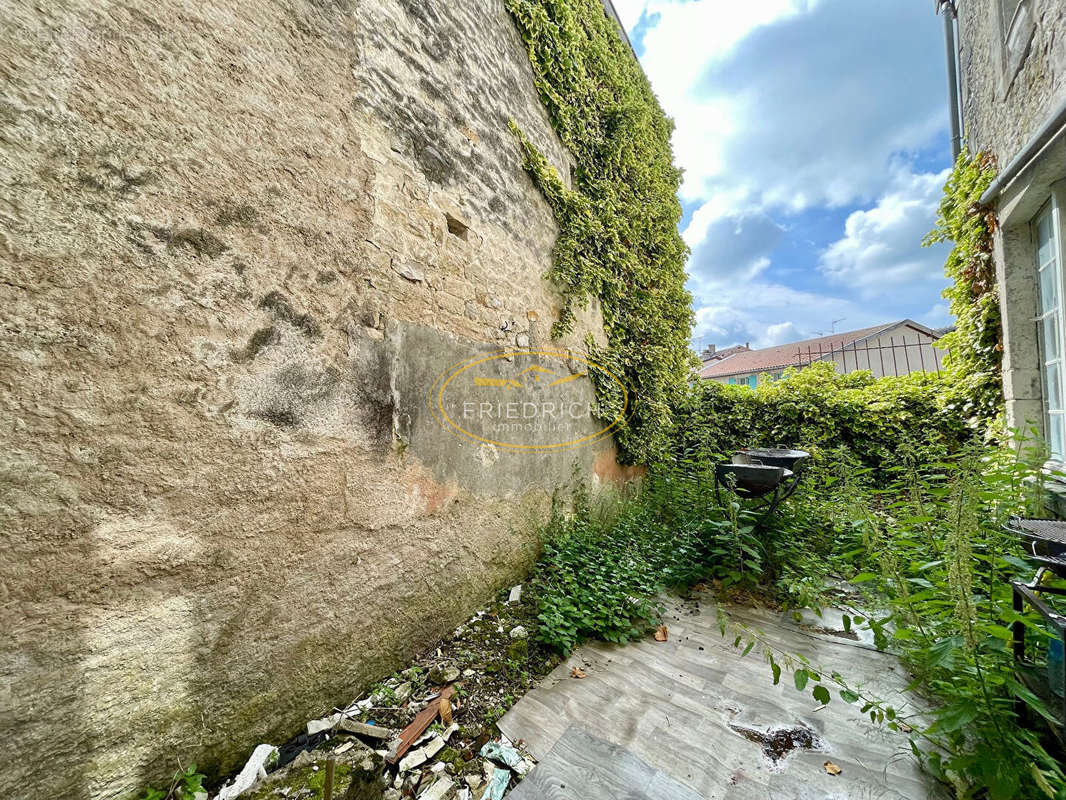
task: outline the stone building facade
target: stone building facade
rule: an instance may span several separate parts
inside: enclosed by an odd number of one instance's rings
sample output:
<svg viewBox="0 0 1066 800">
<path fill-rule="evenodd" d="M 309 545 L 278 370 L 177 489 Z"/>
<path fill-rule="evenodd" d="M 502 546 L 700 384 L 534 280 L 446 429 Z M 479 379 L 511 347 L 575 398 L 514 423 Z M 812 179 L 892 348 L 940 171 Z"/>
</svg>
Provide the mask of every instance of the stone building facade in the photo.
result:
<svg viewBox="0 0 1066 800">
<path fill-rule="evenodd" d="M 1063 313 L 1066 210 L 1066 7 L 1058 0 L 960 0 L 958 7 L 959 61 L 962 120 L 971 153 L 989 151 L 997 160 L 1000 175 L 981 199 L 995 209 L 998 220 L 994 252 L 1004 331 L 1003 375 L 1009 425 L 1016 429 L 1035 430 L 1050 444 L 1054 465 L 1066 463 L 1066 430 Z"/>
<path fill-rule="evenodd" d="M 124 798 L 187 763 L 226 773 L 259 741 L 282 743 L 304 723 L 430 644 L 529 564 L 537 551 L 533 525 L 576 468 L 595 482 L 623 480 L 610 439 L 579 449 L 517 451 L 454 436 L 427 411 L 426 394 L 443 369 L 476 353 L 519 348 L 581 349 L 585 334 L 604 335 L 595 303 L 566 342 L 547 338 L 560 299 L 545 279 L 556 229 L 550 210 L 525 173 L 508 121 L 514 120 L 565 177 L 572 165 L 539 102 L 525 48 L 500 0 L 269 0 L 0 2 L 0 397 L 0 507 L 5 552 L 0 564 L 0 793 L 6 798 Z"/>
</svg>

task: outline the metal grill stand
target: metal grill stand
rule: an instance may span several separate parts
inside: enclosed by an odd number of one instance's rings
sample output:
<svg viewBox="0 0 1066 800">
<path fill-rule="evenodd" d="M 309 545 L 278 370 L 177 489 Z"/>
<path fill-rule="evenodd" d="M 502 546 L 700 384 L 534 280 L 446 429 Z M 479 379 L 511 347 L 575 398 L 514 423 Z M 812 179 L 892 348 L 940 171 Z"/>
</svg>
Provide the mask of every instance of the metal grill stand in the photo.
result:
<svg viewBox="0 0 1066 800">
<path fill-rule="evenodd" d="M 714 473 L 716 498 L 721 505 L 720 487 L 723 483 L 740 497 L 758 500 L 757 508 L 762 512 L 754 528 L 760 527 L 779 506 L 786 499 L 793 494 L 798 486 L 802 473 L 802 465 L 810 456 L 806 451 L 783 448 L 741 449 L 734 454 L 732 462 L 716 464 Z"/>
<path fill-rule="evenodd" d="M 1066 642 L 1066 617 L 1055 611 L 1041 598 L 1039 594 L 1066 596 L 1066 589 L 1044 585 L 1044 579 L 1049 572 L 1061 578 L 1066 578 L 1066 521 L 1012 517 L 1004 528 L 1009 532 L 1019 536 L 1029 543 L 1032 558 L 1042 565 L 1029 583 L 1011 581 L 1013 610 L 1020 615 L 1028 604 L 1041 615 L 1053 635 Z M 1058 720 L 1055 732 L 1061 740 L 1066 723 L 1066 672 L 1062 678 L 1062 685 L 1053 693 L 1048 671 L 1026 658 L 1025 648 L 1025 624 L 1017 619 L 1012 624 L 1014 662 L 1019 680 L 1042 699 Z M 1019 711 L 1025 705 L 1019 700 Z"/>
</svg>

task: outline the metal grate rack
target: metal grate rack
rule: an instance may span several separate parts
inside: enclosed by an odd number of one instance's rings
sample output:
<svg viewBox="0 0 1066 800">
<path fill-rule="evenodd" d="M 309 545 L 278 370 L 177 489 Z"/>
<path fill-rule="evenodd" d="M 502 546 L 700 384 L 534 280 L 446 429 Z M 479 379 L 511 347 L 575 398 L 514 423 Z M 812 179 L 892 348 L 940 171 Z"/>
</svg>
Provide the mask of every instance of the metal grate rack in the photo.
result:
<svg viewBox="0 0 1066 800">
<path fill-rule="evenodd" d="M 1033 559 L 1041 565 L 1033 579 L 1028 583 L 1012 581 L 1013 610 L 1021 615 L 1029 605 L 1040 614 L 1052 635 L 1066 642 L 1066 618 L 1048 605 L 1040 595 L 1066 596 L 1066 590 L 1045 584 L 1044 579 L 1049 572 L 1061 578 L 1066 578 L 1066 521 L 1013 517 L 1003 526 L 1007 531 L 1024 539 L 1029 544 Z M 1056 734 L 1062 741 L 1066 728 L 1066 673 L 1059 688 L 1062 694 L 1052 691 L 1046 669 L 1027 659 L 1025 638 L 1026 626 L 1022 620 L 1012 622 L 1013 652 L 1016 672 L 1020 681 L 1041 698 L 1057 719 Z M 1024 711 L 1024 702 L 1018 701 L 1020 714 Z"/>
</svg>

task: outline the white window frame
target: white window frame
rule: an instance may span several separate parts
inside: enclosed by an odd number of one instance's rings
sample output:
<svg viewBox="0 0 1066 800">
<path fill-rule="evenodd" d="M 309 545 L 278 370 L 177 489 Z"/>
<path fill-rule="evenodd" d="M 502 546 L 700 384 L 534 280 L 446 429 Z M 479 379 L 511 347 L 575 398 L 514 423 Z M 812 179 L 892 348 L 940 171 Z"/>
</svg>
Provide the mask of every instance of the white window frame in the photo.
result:
<svg viewBox="0 0 1066 800">
<path fill-rule="evenodd" d="M 1063 206 L 1057 191 L 1032 219 L 1030 228 L 1032 240 L 1038 292 L 1039 312 L 1036 319 L 1039 333 L 1040 349 L 1040 368 L 1046 441 L 1051 451 L 1050 463 L 1059 467 L 1066 466 L 1066 323 L 1066 304 L 1063 256 L 1062 217 Z M 1039 226 L 1046 220 L 1050 223 L 1051 248 L 1050 259 L 1041 263 Z M 1045 311 L 1044 286 L 1053 286 L 1056 294 L 1056 304 Z M 1056 341 L 1048 343 L 1047 320 L 1057 318 Z M 1059 418 L 1061 435 L 1057 444 L 1053 437 L 1053 418 Z M 1057 389 L 1058 408 L 1051 408 L 1052 389 Z M 1051 385 L 1051 367 L 1055 368 L 1057 386 Z M 1043 270 L 1053 270 L 1049 282 L 1043 279 Z"/>
</svg>

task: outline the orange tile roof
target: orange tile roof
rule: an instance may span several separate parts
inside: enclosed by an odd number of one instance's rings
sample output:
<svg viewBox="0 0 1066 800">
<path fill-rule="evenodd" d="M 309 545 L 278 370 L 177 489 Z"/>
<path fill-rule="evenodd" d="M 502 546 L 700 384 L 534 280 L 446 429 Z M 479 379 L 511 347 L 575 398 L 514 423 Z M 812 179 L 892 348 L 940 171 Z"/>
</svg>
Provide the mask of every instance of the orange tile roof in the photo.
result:
<svg viewBox="0 0 1066 800">
<path fill-rule="evenodd" d="M 701 378 L 714 378 L 742 374 L 765 372 L 808 363 L 811 359 L 817 360 L 820 354 L 828 355 L 830 349 L 839 349 L 893 328 L 906 324 L 923 333 L 927 333 L 928 329 L 907 319 L 903 319 L 867 328 L 784 344 L 762 349 L 742 351 L 721 360 L 711 362 L 698 372 Z M 812 353 L 808 357 L 808 347 Z"/>
</svg>

